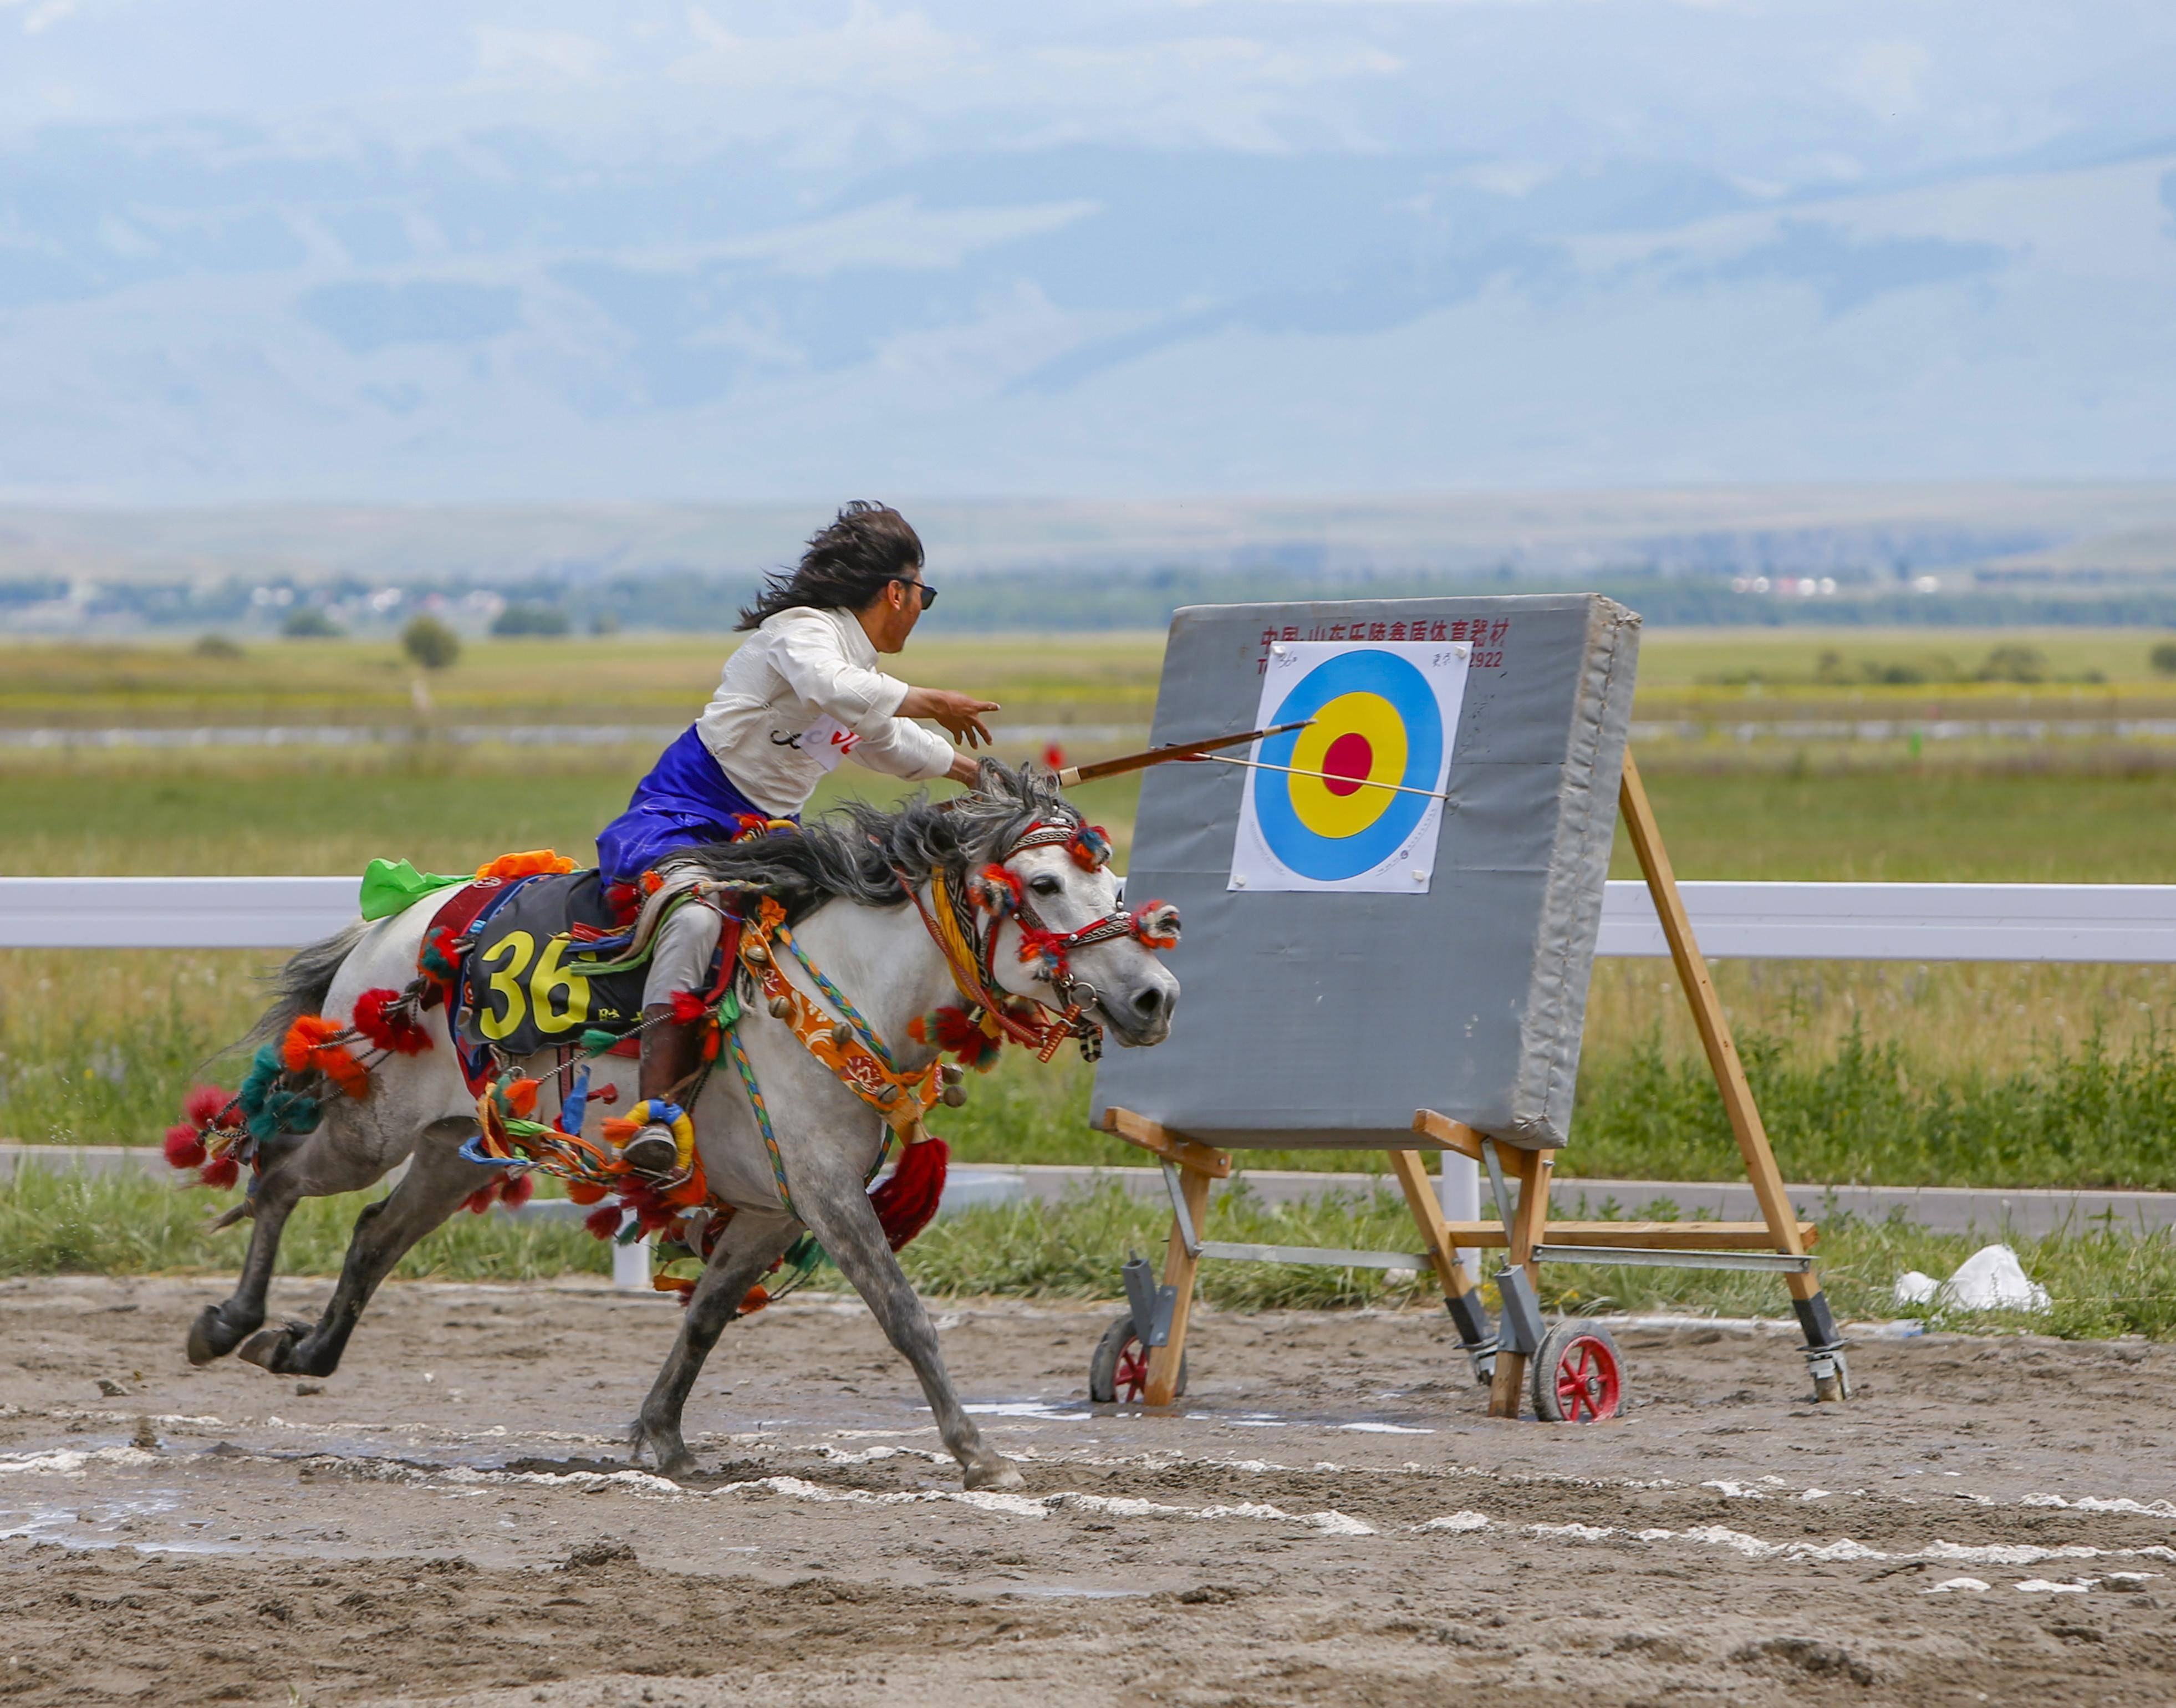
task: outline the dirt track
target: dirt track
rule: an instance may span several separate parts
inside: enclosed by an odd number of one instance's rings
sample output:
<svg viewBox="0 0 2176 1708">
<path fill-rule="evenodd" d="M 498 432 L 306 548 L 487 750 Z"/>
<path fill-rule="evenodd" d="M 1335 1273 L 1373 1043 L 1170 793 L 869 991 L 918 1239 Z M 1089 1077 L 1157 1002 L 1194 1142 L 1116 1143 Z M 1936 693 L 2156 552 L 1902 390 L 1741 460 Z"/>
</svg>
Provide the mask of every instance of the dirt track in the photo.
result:
<svg viewBox="0 0 2176 1708">
<path fill-rule="evenodd" d="M 1637 1406 L 1622 1424 L 1583 1429 L 1489 1422 L 1439 1314 L 1197 1316 L 1191 1394 L 1178 1414 L 1094 1413 L 1083 1403 L 1086 1352 L 1107 1311 L 1001 1303 L 954 1308 L 941 1319 L 948 1359 L 997 1442 L 1024 1462 L 1026 1496 L 960 1498 L 905 1373 L 857 1305 L 790 1302 L 730 1332 L 688 1416 L 703 1473 L 677 1486 L 626 1470 L 617 1439 L 674 1326 L 672 1306 L 585 1289 L 391 1286 L 321 1393 L 233 1363 L 192 1372 L 181 1354 L 186 1322 L 217 1282 L 63 1281 L 0 1284 L 0 1696 L 18 1703 L 446 1700 L 520 1705 L 1292 1703 L 1571 1702 L 2165 1703 L 2176 1697 L 2176 1468 L 2168 1449 L 2176 1348 L 1935 1338 L 1860 1347 L 1856 1404 L 1815 1409 L 1791 1341 L 1710 1330 L 1627 1335 Z M 275 1304 L 314 1308 L 324 1285 L 291 1283 Z"/>
</svg>

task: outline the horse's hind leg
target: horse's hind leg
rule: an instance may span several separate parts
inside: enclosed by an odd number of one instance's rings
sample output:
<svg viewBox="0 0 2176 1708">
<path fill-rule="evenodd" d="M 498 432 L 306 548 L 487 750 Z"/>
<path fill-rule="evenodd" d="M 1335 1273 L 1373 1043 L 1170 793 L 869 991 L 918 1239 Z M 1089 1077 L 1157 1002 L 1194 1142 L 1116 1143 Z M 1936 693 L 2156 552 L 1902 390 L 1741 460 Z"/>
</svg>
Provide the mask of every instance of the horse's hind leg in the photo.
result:
<svg viewBox="0 0 2176 1708">
<path fill-rule="evenodd" d="M 205 1307 L 190 1327 L 186 1350 L 192 1364 L 203 1365 L 230 1352 L 263 1325 L 266 1297 L 286 1221 L 302 1198 L 362 1189 L 381 1178 L 387 1169 L 373 1157 L 359 1156 L 335 1140 L 327 1129 L 322 1127 L 287 1150 L 260 1178 L 253 1204 L 250 1243 L 235 1292 L 222 1303 Z"/>
<path fill-rule="evenodd" d="M 646 1445 L 661 1471 L 677 1476 L 693 1466 L 681 1432 L 684 1405 L 704 1362 L 749 1290 L 796 1237 L 797 1223 L 781 1212 L 761 1214 L 742 1211 L 733 1216 L 699 1280 L 683 1316 L 678 1335 L 642 1407 L 632 1433 L 631 1452 L 637 1456 Z"/>
<path fill-rule="evenodd" d="M 242 1348 L 242 1357 L 275 1373 L 324 1377 L 335 1371 L 356 1321 L 377 1287 L 415 1243 L 443 1223 L 471 1194 L 493 1177 L 492 1171 L 460 1158 L 456 1145 L 473 1128 L 473 1123 L 450 1118 L 433 1124 L 416 1144 L 407 1174 L 388 1197 L 366 1206 L 358 1219 L 335 1292 L 316 1326 L 292 1321 L 283 1327 L 263 1331 Z"/>
<path fill-rule="evenodd" d="M 941 1439 L 964 1469 L 966 1487 L 974 1489 L 1018 1488 L 1024 1481 L 1015 1463 L 989 1447 L 961 1406 L 943 1362 L 936 1335 L 925 1308 L 892 1252 L 873 1207 L 857 1181 L 819 1181 L 812 1179 L 806 1187 L 795 1183 L 794 1201 L 826 1252 L 867 1303 L 890 1342 L 912 1364 L 933 1414 Z"/>
</svg>

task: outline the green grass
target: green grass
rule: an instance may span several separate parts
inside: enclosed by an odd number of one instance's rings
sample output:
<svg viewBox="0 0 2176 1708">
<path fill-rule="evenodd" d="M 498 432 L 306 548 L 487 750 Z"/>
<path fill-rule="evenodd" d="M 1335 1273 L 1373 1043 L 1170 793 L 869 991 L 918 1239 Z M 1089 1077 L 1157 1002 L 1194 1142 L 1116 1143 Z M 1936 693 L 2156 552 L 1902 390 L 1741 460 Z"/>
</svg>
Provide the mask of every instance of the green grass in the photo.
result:
<svg viewBox="0 0 2176 1708">
<path fill-rule="evenodd" d="M 2165 883 L 2176 878 L 2176 850 L 2168 831 L 2176 820 L 2176 771 L 2021 770 L 1959 764 L 1863 765 L 1834 771 L 1642 760 L 1641 771 L 1678 878 L 1836 881 Z M 1620 827 L 1612 876 L 1635 878 L 1638 868 Z"/>
<path fill-rule="evenodd" d="M 1754 1034 L 1738 1040 L 1765 1126 L 1787 1179 L 1824 1183 L 2176 1189 L 2176 1053 L 2162 1036 L 2148 1034 L 2119 1053 L 2091 1034 L 2069 1052 L 2051 1051 L 1935 1076 L 1921 1074 L 1900 1042 L 1872 1042 L 1856 1031 L 1833 1053 L 1796 1053 L 1779 1039 Z M 1714 1084 L 1704 1064 L 1667 1056 L 1654 1043 L 1587 1065 L 1564 1173 L 1599 1178 L 1727 1179 L 1743 1167 Z"/>
<path fill-rule="evenodd" d="M 231 1197 L 182 1189 L 133 1173 L 73 1176 L 29 1168 L 0 1186 L 0 1276 L 67 1273 L 233 1275 L 241 1262 L 247 1227 L 208 1235 L 205 1223 Z M 915 1286 L 929 1295 L 1118 1299 L 1124 1259 L 1161 1250 L 1168 1212 L 1108 1184 L 1050 1206 L 1029 1204 L 973 1210 L 933 1223 L 903 1254 Z M 1938 1326 L 1987 1330 L 2029 1329 L 2075 1338 L 2131 1333 L 2176 1337 L 2176 1243 L 2092 1229 L 2040 1239 L 2013 1238 L 2026 1268 L 2054 1297 L 2049 1315 L 1995 1313 L 1937 1318 Z M 462 1214 L 416 1246 L 394 1272 L 400 1277 L 467 1281 L 520 1281 L 609 1270 L 609 1248 L 578 1227 Z M 1772 1276 L 1582 1267 L 1543 1270 L 1544 1303 L 1566 1314 L 1666 1311 L 1782 1316 L 1783 1293 Z M 1893 1316 L 1889 1289 L 1905 1269 L 1945 1275 L 1993 1234 L 1936 1234 L 1898 1222 L 1869 1224 L 1843 1216 L 1826 1222 L 1820 1250 L 1824 1283 L 1840 1315 L 1850 1320 Z M 1294 1206 L 1265 1206 L 1242 1187 L 1219 1200 L 1212 1212 L 1216 1237 L 1268 1243 L 1403 1249 L 1416 1243 L 1412 1223 L 1396 1193 L 1340 1194 Z M 1385 1272 L 1224 1262 L 1203 1268 L 1202 1295 L 1215 1304 L 1242 1309 L 1426 1304 L 1434 1297 L 1426 1279 L 1392 1280 Z M 355 1216 L 372 1193 L 306 1202 L 288 1224 L 279 1272 L 316 1276 L 337 1274 Z"/>
</svg>

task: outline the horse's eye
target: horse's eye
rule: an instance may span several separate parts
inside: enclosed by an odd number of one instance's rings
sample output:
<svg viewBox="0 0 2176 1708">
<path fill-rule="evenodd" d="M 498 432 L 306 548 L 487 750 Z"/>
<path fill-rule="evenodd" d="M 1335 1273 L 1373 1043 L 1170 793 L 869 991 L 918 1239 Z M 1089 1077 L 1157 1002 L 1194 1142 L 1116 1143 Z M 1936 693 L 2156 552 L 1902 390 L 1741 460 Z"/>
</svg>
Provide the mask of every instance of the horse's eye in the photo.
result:
<svg viewBox="0 0 2176 1708">
<path fill-rule="evenodd" d="M 1063 887 L 1059 879 L 1053 875 L 1046 873 L 1037 875 L 1031 879 L 1029 887 L 1036 894 L 1045 895 L 1054 895 L 1060 893 Z"/>
</svg>

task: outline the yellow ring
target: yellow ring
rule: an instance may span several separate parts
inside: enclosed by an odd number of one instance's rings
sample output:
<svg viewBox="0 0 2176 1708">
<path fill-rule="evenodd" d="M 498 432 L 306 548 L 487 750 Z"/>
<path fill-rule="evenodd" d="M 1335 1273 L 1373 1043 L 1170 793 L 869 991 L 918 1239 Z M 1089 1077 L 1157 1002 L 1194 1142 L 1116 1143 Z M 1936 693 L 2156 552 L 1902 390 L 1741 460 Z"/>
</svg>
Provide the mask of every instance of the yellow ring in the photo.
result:
<svg viewBox="0 0 2176 1708">
<path fill-rule="evenodd" d="M 1332 744 L 1342 735 L 1358 734 L 1370 744 L 1371 762 L 1365 782 L 1394 784 L 1402 781 L 1409 753 L 1404 722 L 1395 709 L 1383 695 L 1356 690 L 1325 704 L 1295 744 L 1292 763 L 1296 771 L 1322 772 Z M 1363 832 L 1386 812 L 1396 797 L 1391 789 L 1363 786 L 1348 794 L 1338 795 L 1318 775 L 1292 775 L 1287 779 L 1293 812 L 1305 829 L 1327 840 L 1341 840 Z"/>
</svg>

